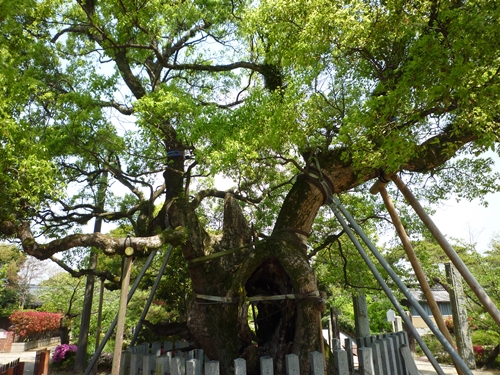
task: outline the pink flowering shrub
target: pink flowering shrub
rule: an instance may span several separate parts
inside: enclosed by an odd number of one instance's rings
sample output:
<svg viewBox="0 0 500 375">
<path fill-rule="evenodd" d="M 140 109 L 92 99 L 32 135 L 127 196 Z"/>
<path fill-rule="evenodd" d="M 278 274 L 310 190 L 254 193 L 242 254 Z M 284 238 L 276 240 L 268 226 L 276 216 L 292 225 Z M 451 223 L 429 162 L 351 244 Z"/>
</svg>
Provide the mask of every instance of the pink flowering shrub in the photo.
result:
<svg viewBox="0 0 500 375">
<path fill-rule="evenodd" d="M 52 362 L 55 363 L 61 362 L 67 359 L 77 351 L 77 346 L 75 345 L 62 344 L 57 346 L 52 357 Z"/>
<path fill-rule="evenodd" d="M 26 311 L 16 311 L 9 316 L 10 321 L 14 328 L 14 333 L 23 341 L 29 341 L 57 336 L 60 325 L 62 314 L 56 313 L 41 312 L 28 310 Z"/>
<path fill-rule="evenodd" d="M 478 367 L 482 367 L 484 364 L 488 356 L 488 354 L 486 351 L 484 346 L 480 345 L 473 345 L 474 358 Z"/>
</svg>

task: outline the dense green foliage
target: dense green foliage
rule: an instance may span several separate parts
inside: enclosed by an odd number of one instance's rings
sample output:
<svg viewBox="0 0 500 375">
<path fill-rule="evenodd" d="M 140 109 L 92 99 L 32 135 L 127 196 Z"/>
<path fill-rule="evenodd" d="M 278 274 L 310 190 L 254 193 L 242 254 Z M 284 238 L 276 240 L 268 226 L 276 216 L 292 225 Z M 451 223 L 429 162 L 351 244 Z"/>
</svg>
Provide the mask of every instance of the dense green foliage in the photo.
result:
<svg viewBox="0 0 500 375">
<path fill-rule="evenodd" d="M 462 151 L 474 155 L 493 147 L 497 134 L 498 65 L 495 40 L 497 8 L 488 1 L 438 4 L 430 1 L 375 3 L 361 0 L 347 3 L 316 0 L 311 2 L 283 1 L 229 4 L 199 1 L 168 4 L 150 2 L 145 6 L 109 1 L 83 6 L 76 2 L 26 1 L 3 7 L 1 51 L 5 62 L 2 66 L 2 171 L 1 219 L 34 218 L 65 195 L 67 208 L 90 197 L 99 168 L 116 169 L 125 177 L 117 179 L 130 188 L 130 182 L 146 188 L 165 163 L 165 152 L 157 142 L 166 132 L 165 123 L 172 127 L 181 146 L 195 152 L 197 173 L 223 173 L 235 179 L 250 198 L 291 177 L 297 171 L 290 160 L 300 165 L 299 155 L 317 150 L 342 150 L 341 160 L 351 163 L 359 175 L 380 168 L 394 172 L 405 167 L 428 170 L 439 180 L 435 194 L 441 197 L 455 191 L 466 197 L 477 197 L 497 188 L 494 180 L 485 174 L 491 166 L 479 159 L 461 159 L 444 166 L 439 165 L 466 142 L 475 140 Z M 448 150 L 425 167 L 412 160 L 427 157 L 419 147 L 439 132 L 448 135 L 432 141 Z M 54 235 L 75 219 L 82 222 L 89 217 L 80 211 L 69 223 L 59 217 L 59 225 L 50 227 Z M 138 197 L 128 196 L 114 207 L 127 210 Z M 258 208 L 270 216 L 277 195 Z M 484 178 L 478 181 L 460 177 L 483 172 Z M 63 191 L 74 183 L 82 190 L 76 195 L 75 190 Z M 154 61 L 163 52 L 167 61 Z M 123 115 L 136 115 L 130 122 Z"/>
<path fill-rule="evenodd" d="M 22 264 L 25 260 L 26 256 L 14 246 L 0 245 L 0 317 L 8 317 L 14 310 L 18 308 L 20 289 L 18 273 Z"/>
</svg>

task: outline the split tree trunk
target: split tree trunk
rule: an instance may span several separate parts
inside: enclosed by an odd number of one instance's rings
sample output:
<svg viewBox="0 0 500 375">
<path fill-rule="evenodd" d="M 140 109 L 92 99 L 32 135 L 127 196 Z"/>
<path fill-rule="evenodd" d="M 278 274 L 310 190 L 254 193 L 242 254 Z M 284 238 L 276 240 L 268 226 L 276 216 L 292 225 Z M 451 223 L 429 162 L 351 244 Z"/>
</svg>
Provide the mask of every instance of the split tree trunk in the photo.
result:
<svg viewBox="0 0 500 375">
<path fill-rule="evenodd" d="M 183 247 L 183 252 L 187 261 L 228 249 L 241 248 L 237 251 L 219 258 L 188 264 L 194 292 L 198 296 L 189 314 L 188 326 L 198 345 L 202 347 L 210 359 L 220 361 L 222 373 L 228 373 L 233 370 L 233 360 L 241 356 L 247 360 L 249 374 L 258 374 L 259 357 L 269 355 L 275 359 L 275 371 L 280 374 L 285 372 L 284 356 L 293 352 L 299 356 L 302 374 L 309 374 L 309 356 L 312 351 L 321 351 L 322 341 L 320 317 L 325 305 L 317 295 L 317 282 L 306 253 L 305 234 L 310 232 L 314 218 L 323 201 L 323 196 L 319 190 L 305 181 L 300 181 L 292 190 L 283 207 L 271 237 L 264 241 L 254 242 L 250 228 L 234 198 L 228 194 L 225 199 L 223 236 L 219 239 L 210 238 L 198 221 L 193 209 L 186 200 L 176 199 L 170 209 L 169 218 L 173 227 L 180 225 L 190 229 L 189 235 Z M 294 294 L 296 298 L 270 301 L 256 301 L 256 330 L 252 331 L 248 324 L 248 297 L 285 295 Z"/>
</svg>

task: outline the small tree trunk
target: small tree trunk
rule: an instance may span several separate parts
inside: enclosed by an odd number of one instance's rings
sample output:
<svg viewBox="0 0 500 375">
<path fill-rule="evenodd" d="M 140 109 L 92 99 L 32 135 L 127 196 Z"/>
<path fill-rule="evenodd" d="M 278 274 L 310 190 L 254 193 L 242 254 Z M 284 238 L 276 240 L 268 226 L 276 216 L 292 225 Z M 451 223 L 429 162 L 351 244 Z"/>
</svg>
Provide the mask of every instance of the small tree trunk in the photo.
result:
<svg viewBox="0 0 500 375">
<path fill-rule="evenodd" d="M 67 323 L 65 317 L 62 317 L 60 323 L 60 338 L 61 344 L 69 344 L 70 342 L 70 324 Z"/>
<path fill-rule="evenodd" d="M 87 277 L 84 295 L 84 301 L 81 318 L 80 330 L 78 340 L 77 350 L 73 372 L 78 373 L 83 372 L 87 364 L 87 355 L 88 339 L 93 299 L 95 277 L 89 274 Z M 106 190 L 108 178 L 106 172 L 101 177 L 98 188 L 98 191 L 96 199 L 96 205 L 102 209 L 104 208 Z M 89 269 L 95 270 L 97 266 L 97 253 L 92 251 L 90 256 L 89 265 Z M 102 219 L 98 217 L 95 221 L 94 229 L 94 233 L 101 232 L 102 224 Z"/>
<path fill-rule="evenodd" d="M 494 368 L 495 366 L 496 358 L 499 356 L 500 352 L 500 344 L 499 344 L 491 351 L 486 361 L 485 362 L 485 367 L 488 368 Z"/>
<path fill-rule="evenodd" d="M 73 372 L 78 373 L 83 372 L 86 366 L 88 339 L 93 298 L 94 282 L 95 277 L 92 275 L 88 275 L 84 295 L 84 301 L 81 318 L 80 330 L 78 340 L 77 350 Z M 90 269 L 95 269 L 97 264 L 97 253 L 92 252 L 90 259 Z"/>
</svg>

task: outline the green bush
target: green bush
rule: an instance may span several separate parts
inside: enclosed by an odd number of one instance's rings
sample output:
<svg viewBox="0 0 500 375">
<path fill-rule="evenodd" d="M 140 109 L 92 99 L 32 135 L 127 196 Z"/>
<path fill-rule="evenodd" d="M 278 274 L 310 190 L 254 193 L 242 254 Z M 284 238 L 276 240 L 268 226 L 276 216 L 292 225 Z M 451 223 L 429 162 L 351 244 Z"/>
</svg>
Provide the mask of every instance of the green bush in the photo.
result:
<svg viewBox="0 0 500 375">
<path fill-rule="evenodd" d="M 474 345 L 483 345 L 481 346 L 487 345 L 496 346 L 500 341 L 500 335 L 499 333 L 495 331 L 485 330 L 476 330 L 471 333 L 471 335 L 472 341 Z"/>
<path fill-rule="evenodd" d="M 433 355 L 439 363 L 446 364 L 452 364 L 451 358 L 447 351 L 444 349 L 440 341 L 433 335 L 426 335 L 421 338 L 427 346 L 429 350 Z M 417 354 L 424 354 L 417 342 L 416 347 Z"/>
</svg>

